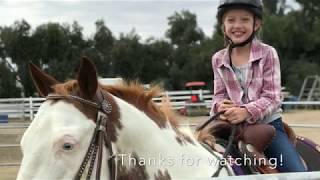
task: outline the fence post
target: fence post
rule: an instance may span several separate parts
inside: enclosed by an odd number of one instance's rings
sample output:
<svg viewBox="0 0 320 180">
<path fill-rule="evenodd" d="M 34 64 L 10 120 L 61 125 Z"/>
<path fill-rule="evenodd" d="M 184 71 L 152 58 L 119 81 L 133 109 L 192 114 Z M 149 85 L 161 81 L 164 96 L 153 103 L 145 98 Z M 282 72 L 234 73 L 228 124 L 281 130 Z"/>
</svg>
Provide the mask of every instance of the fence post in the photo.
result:
<svg viewBox="0 0 320 180">
<path fill-rule="evenodd" d="M 169 95 L 168 91 L 165 91 L 165 97 L 169 99 L 170 101 L 169 97 Z"/>
<path fill-rule="evenodd" d="M 30 121 L 33 121 L 33 100 L 31 96 L 29 98 L 29 109 Z"/>
<path fill-rule="evenodd" d="M 25 111 L 26 107 L 25 101 L 27 100 L 24 98 L 22 98 L 22 100 L 21 105 L 18 106 L 22 107 L 22 117 L 19 118 L 22 119 L 24 122 L 26 117 Z"/>
<path fill-rule="evenodd" d="M 201 89 L 199 89 L 199 98 L 202 102 L 204 100 L 203 95 L 203 90 Z"/>
</svg>

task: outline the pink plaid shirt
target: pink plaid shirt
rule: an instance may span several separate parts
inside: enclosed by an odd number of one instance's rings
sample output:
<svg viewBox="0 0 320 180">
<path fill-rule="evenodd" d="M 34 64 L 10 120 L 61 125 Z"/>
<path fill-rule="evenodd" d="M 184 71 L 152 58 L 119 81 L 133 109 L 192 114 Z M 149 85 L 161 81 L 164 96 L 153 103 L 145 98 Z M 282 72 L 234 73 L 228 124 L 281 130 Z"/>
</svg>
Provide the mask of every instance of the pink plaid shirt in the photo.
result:
<svg viewBox="0 0 320 180">
<path fill-rule="evenodd" d="M 248 67 L 249 67 L 245 83 L 248 88 L 247 98 L 249 102 L 245 104 L 242 101 L 242 97 L 244 93 L 237 79 L 235 74 L 230 65 L 229 57 L 227 49 L 223 49 L 213 55 L 212 60 L 212 64 L 214 75 L 214 88 L 213 103 L 211 111 L 211 114 L 216 113 L 219 105 L 223 99 L 228 99 L 240 106 L 246 108 L 251 115 L 247 122 L 254 123 L 262 119 L 266 116 L 277 112 L 281 112 L 280 106 L 281 104 L 281 81 L 280 64 L 276 49 L 257 40 L 253 40 L 251 46 L 250 59 L 249 57 Z"/>
</svg>

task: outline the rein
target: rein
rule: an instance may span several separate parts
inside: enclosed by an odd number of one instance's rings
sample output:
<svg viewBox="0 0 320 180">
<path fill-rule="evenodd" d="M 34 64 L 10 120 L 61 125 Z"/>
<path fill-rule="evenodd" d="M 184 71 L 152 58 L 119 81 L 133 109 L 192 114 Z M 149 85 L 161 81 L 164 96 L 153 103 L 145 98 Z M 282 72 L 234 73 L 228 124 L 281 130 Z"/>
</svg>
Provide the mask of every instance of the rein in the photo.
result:
<svg viewBox="0 0 320 180">
<path fill-rule="evenodd" d="M 228 140 L 228 144 L 225 151 L 224 151 L 222 159 L 226 158 L 228 154 L 230 154 L 231 149 L 233 141 L 234 141 L 236 129 L 236 125 L 232 124 L 231 127 L 231 133 Z M 196 128 L 196 132 L 198 132 L 204 129 L 208 124 L 212 122 L 216 119 L 222 114 L 225 112 L 223 111 L 216 113 L 215 115 L 211 117 L 205 122 L 203 124 Z M 219 163 L 219 166 L 215 173 L 210 177 L 218 177 L 219 174 L 221 170 L 224 166 L 221 165 L 221 163 Z M 221 159 L 218 160 L 221 161 Z"/>
<path fill-rule="evenodd" d="M 95 163 L 97 164 L 96 173 L 95 179 L 99 180 L 100 178 L 102 161 L 103 151 L 103 140 L 105 145 L 109 151 L 109 157 L 108 161 L 110 176 L 111 180 L 116 180 L 116 168 L 115 155 L 113 151 L 112 144 L 107 129 L 108 125 L 111 123 L 108 117 L 112 111 L 112 106 L 110 102 L 105 98 L 101 90 L 97 94 L 98 103 L 88 100 L 82 98 L 77 96 L 71 95 L 49 95 L 45 98 L 48 100 L 58 100 L 65 99 L 79 102 L 86 105 L 90 106 L 97 110 L 97 114 L 95 123 L 96 125 L 87 151 L 82 162 L 78 171 L 73 180 L 80 180 L 88 164 L 90 159 L 90 162 L 86 178 L 88 180 L 90 179 Z M 97 154 L 98 156 L 97 163 L 96 162 Z"/>
</svg>

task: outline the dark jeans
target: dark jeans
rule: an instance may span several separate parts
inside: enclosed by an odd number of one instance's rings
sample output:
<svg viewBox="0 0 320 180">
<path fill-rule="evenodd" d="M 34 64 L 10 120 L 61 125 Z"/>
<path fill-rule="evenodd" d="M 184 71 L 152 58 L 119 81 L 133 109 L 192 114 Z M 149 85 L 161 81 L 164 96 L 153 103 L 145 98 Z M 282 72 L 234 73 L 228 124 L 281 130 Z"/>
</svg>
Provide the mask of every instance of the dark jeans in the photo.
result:
<svg viewBox="0 0 320 180">
<path fill-rule="evenodd" d="M 268 124 L 275 126 L 276 132 L 275 138 L 274 138 L 271 143 L 265 151 L 265 153 L 266 157 L 270 158 L 277 159 L 277 169 L 281 172 L 304 172 L 306 171 L 298 153 L 293 145 L 289 140 L 288 137 L 285 132 L 281 118 L 278 119 Z"/>
</svg>

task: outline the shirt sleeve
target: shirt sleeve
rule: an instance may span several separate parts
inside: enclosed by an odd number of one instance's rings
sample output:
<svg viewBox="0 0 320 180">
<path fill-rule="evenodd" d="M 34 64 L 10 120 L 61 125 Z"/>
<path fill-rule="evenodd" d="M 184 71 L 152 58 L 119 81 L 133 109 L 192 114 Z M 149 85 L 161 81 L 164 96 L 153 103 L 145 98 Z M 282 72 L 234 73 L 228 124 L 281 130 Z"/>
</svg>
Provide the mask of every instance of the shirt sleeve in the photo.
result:
<svg viewBox="0 0 320 180">
<path fill-rule="evenodd" d="M 244 104 L 243 107 L 245 107 L 251 115 L 251 116 L 252 117 L 247 120 L 248 123 L 254 123 L 258 121 L 256 120 L 262 119 L 265 115 L 270 114 L 280 107 L 281 103 L 281 79 L 280 64 L 277 52 L 274 48 L 271 48 L 270 52 L 267 54 L 265 63 L 263 69 L 263 76 L 262 81 L 263 84 L 260 96 L 260 98 L 247 104 Z"/>
<path fill-rule="evenodd" d="M 213 93 L 213 100 L 212 107 L 210 113 L 210 115 L 217 113 L 217 110 L 219 106 L 223 99 L 227 99 L 228 97 L 228 96 L 227 92 L 226 87 L 219 73 L 218 72 L 218 68 L 216 64 L 217 59 L 216 56 L 213 56 L 212 61 L 212 65 L 214 78 L 213 85 L 214 92 Z"/>
</svg>

